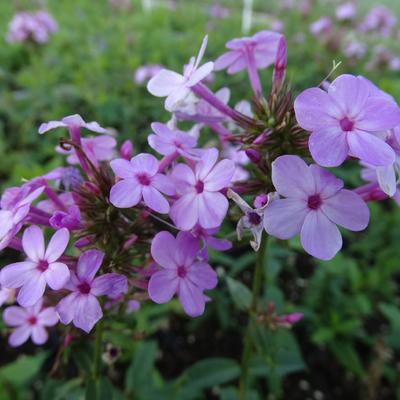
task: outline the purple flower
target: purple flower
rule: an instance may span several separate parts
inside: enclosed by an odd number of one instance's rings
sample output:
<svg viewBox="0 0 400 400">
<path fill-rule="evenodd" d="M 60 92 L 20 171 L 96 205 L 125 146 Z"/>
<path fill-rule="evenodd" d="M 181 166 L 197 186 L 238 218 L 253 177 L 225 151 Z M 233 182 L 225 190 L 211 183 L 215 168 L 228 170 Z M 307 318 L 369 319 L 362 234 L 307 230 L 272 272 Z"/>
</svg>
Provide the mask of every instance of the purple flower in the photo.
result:
<svg viewBox="0 0 400 400">
<path fill-rule="evenodd" d="M 220 191 L 229 186 L 235 169 L 234 163 L 230 160 L 225 159 L 217 163 L 218 153 L 217 149 L 210 149 L 204 153 L 201 159 L 196 165 L 194 171 L 188 166 L 184 164 L 178 164 L 174 169 L 172 175 L 175 181 L 177 191 L 180 196 L 171 208 L 170 216 L 179 229 L 186 230 L 190 230 L 198 223 L 202 228 L 209 229 L 220 226 L 226 214 L 228 207 L 228 202 L 226 198 Z"/>
<path fill-rule="evenodd" d="M 55 229 L 67 228 L 69 230 L 74 230 L 82 228 L 81 218 L 81 214 L 78 206 L 74 205 L 64 211 L 58 210 L 54 212 L 53 216 L 49 220 L 50 225 Z"/>
<path fill-rule="evenodd" d="M 153 258 L 161 268 L 161 270 L 153 274 L 150 279 L 148 287 L 148 292 L 151 299 L 155 302 L 161 304 L 170 301 L 174 294 L 177 294 L 185 312 L 191 317 L 195 317 L 203 314 L 205 306 L 206 297 L 202 292 L 207 289 L 213 289 L 217 284 L 217 276 L 215 272 L 207 263 L 195 260 L 199 251 L 199 242 L 189 234 L 184 232 L 179 232 L 175 239 L 170 233 L 165 231 L 157 234 L 154 238 L 151 245 L 151 254 Z"/>
<path fill-rule="evenodd" d="M 73 292 L 60 301 L 56 307 L 61 323 L 68 324 L 72 321 L 75 326 L 89 333 L 93 327 L 103 316 L 102 310 L 97 297 L 104 295 L 114 298 L 127 291 L 127 281 L 125 277 L 121 275 L 113 273 L 108 273 L 96 278 L 95 277 L 103 261 L 104 253 L 93 249 L 84 252 L 79 258 L 76 269 L 76 274 L 71 272 L 71 278 L 66 287 Z"/>
<path fill-rule="evenodd" d="M 355 4 L 351 2 L 348 2 L 341 4 L 337 7 L 335 11 L 336 17 L 339 21 L 348 21 L 354 19 L 357 13 L 357 8 Z"/>
<path fill-rule="evenodd" d="M 364 201 L 354 192 L 343 189 L 343 181 L 335 177 L 327 171 L 315 164 L 309 166 L 298 156 L 285 155 L 277 158 L 272 164 L 272 181 L 278 193 L 286 198 L 273 200 L 267 207 L 264 214 L 264 226 L 268 234 L 286 240 L 300 233 L 301 243 L 305 250 L 313 256 L 325 260 L 332 259 L 342 246 L 342 237 L 336 224 L 353 231 L 361 231 L 367 227 L 369 220 L 369 211 Z"/>
<path fill-rule="evenodd" d="M 215 60 L 215 71 L 226 69 L 229 74 L 234 74 L 246 68 L 253 58 L 256 69 L 262 69 L 267 67 L 275 62 L 278 45 L 280 38 L 283 36 L 277 32 L 267 31 L 261 31 L 250 37 L 239 38 L 230 40 L 226 43 L 226 47 L 230 50 Z"/>
<path fill-rule="evenodd" d="M 200 67 L 199 66 L 207 45 L 208 38 L 206 35 L 202 43 L 200 50 L 196 58 L 194 56 L 190 59 L 189 63 L 184 69 L 183 75 L 177 73 L 169 70 L 163 69 L 156 74 L 148 83 L 147 88 L 150 93 L 158 97 L 166 97 L 165 108 L 169 111 L 174 111 L 186 98 L 191 92 L 191 87 L 192 87 L 202 81 L 205 77 L 211 73 L 214 67 L 213 62 L 208 62 Z"/>
<path fill-rule="evenodd" d="M 376 166 L 384 166 L 393 164 L 395 156 L 394 152 L 390 146 L 374 134 L 394 127 L 400 124 L 400 111 L 397 105 L 386 94 L 378 93 L 379 91 L 373 84 L 364 78 L 350 75 L 340 75 L 329 87 L 327 92 L 317 88 L 307 89 L 297 97 L 294 104 L 297 121 L 302 128 L 312 132 L 309 141 L 309 149 L 315 161 L 319 164 L 326 167 L 338 166 L 350 155 Z"/>
<path fill-rule="evenodd" d="M 87 156 L 94 166 L 98 166 L 99 161 L 104 161 L 111 160 L 115 155 L 116 140 L 112 137 L 107 135 L 102 135 L 97 137 L 85 138 L 81 138 L 82 147 L 84 152 Z M 58 146 L 56 149 L 59 153 L 68 155 L 67 160 L 68 164 L 79 164 L 79 160 L 74 149 L 69 150 L 65 150 Z"/>
<path fill-rule="evenodd" d="M 65 127 L 69 129 L 77 129 L 84 128 L 91 131 L 102 134 L 106 134 L 107 130 L 99 125 L 97 122 L 85 122 L 80 115 L 76 114 L 70 115 L 65 117 L 58 121 L 50 121 L 46 123 L 42 123 L 39 128 L 39 134 L 42 134 L 50 130 L 60 127 Z"/>
<path fill-rule="evenodd" d="M 177 130 L 173 131 L 165 124 L 156 122 L 151 124 L 151 127 L 154 133 L 148 137 L 148 142 L 150 146 L 160 154 L 165 156 L 174 154 L 178 154 L 184 157 L 192 158 L 193 154 L 191 153 L 197 144 L 197 140 L 187 133 Z"/>
<path fill-rule="evenodd" d="M 332 30 L 332 20 L 328 17 L 324 16 L 310 24 L 309 28 L 312 35 L 318 38 L 321 36 L 324 37 L 331 34 Z"/>
<path fill-rule="evenodd" d="M 365 18 L 360 27 L 361 31 L 367 32 L 374 31 L 378 32 L 382 36 L 386 37 L 390 36 L 391 33 L 397 23 L 397 19 L 393 12 L 389 9 L 383 5 L 379 5 L 372 8 Z"/>
<path fill-rule="evenodd" d="M 175 189 L 169 177 L 162 174 L 158 173 L 159 163 L 155 157 L 149 154 L 142 153 L 134 157 L 129 161 L 122 159 L 118 159 L 111 161 L 110 165 L 117 177 L 122 179 L 111 188 L 110 197 L 110 201 L 115 207 L 122 208 L 129 208 L 137 205 L 143 199 L 144 203 L 151 209 L 160 213 L 168 213 L 170 209 L 169 203 L 161 193 L 171 195 L 175 193 Z"/>
<path fill-rule="evenodd" d="M 303 313 L 296 312 L 288 314 L 274 316 L 273 319 L 276 325 L 282 327 L 286 328 L 290 328 L 296 323 L 300 321 L 303 317 Z"/>
<path fill-rule="evenodd" d="M 56 325 L 59 319 L 54 307 L 49 307 L 42 309 L 42 302 L 40 299 L 36 304 L 31 307 L 25 308 L 14 306 L 6 308 L 3 314 L 4 322 L 9 326 L 16 327 L 16 328 L 9 337 L 9 342 L 10 346 L 15 347 L 19 346 L 26 342 L 30 336 L 34 344 L 41 345 L 47 341 L 48 335 L 45 328 Z"/>
<path fill-rule="evenodd" d="M 58 290 L 64 287 L 70 276 L 70 271 L 65 263 L 57 262 L 67 247 L 69 239 L 69 233 L 67 229 L 63 228 L 56 232 L 52 237 L 46 249 L 42 230 L 38 227 L 34 225 L 29 227 L 24 231 L 22 239 L 22 244 L 24 251 L 28 257 L 26 261 L 10 264 L 4 267 L 0 273 L 0 281 L 2 286 L 9 288 L 20 288 L 17 297 L 18 303 L 24 307 L 33 306 L 43 295 L 47 284 L 52 290 Z"/>
</svg>

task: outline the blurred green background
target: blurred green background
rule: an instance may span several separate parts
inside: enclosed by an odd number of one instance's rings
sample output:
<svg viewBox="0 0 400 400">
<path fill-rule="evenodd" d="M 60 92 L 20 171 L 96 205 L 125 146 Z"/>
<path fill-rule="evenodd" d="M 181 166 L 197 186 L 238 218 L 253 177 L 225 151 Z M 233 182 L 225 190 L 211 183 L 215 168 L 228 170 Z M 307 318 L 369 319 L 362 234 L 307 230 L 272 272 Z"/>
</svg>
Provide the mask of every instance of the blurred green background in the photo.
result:
<svg viewBox="0 0 400 400">
<path fill-rule="evenodd" d="M 131 1 L 128 9 L 118 9 L 105 0 L 54 0 L 40 3 L 8 0 L 0 2 L 0 183 L 2 188 L 39 175 L 65 161 L 53 151 L 59 136 L 51 134 L 38 138 L 37 129 L 41 122 L 75 113 L 117 130 L 120 143 L 127 138 L 133 140 L 136 150 L 144 149 L 151 122 L 168 120 L 161 101 L 133 82 L 134 71 L 143 64 L 159 63 L 177 71 L 196 52 L 204 34 L 210 34 L 206 58 L 214 59 L 221 54 L 228 39 L 242 36 L 242 1 L 152 1 L 153 9 L 145 11 L 141 1 Z M 269 331 L 261 327 L 255 338 L 257 354 L 250 371 L 254 389 L 247 399 L 283 398 L 288 399 L 400 399 L 400 249 L 400 212 L 393 201 L 371 204 L 371 225 L 361 234 L 344 233 L 344 250 L 331 262 L 320 262 L 304 256 L 296 239 L 286 244 L 271 240 L 265 261 L 268 266 L 268 285 L 264 288 L 263 303 L 274 302 L 279 312 L 301 311 L 306 316 L 293 330 Z M 106 346 L 119 349 L 120 354 L 113 363 L 104 363 L 104 379 L 99 383 L 86 384 L 94 346 L 90 338 L 76 338 L 66 352 L 58 354 L 59 340 L 55 332 L 44 349 L 27 346 L 12 351 L 6 344 L 6 328 L 2 329 L 0 368 L 0 399 L 23 399 L 64 400 L 85 398 L 152 400 L 238 399 L 236 389 L 246 306 L 255 254 L 243 243 L 234 253 L 212 254 L 211 263 L 219 272 L 220 282 L 203 317 L 189 321 L 175 301 L 163 306 L 146 304 L 135 315 L 106 317 Z M 350 72 L 367 76 L 400 101 L 400 73 L 384 69 L 365 70 L 366 61 L 348 62 L 339 52 L 329 51 L 309 34 L 308 25 L 324 14 L 334 15 L 335 1 L 313 1 L 309 16 L 295 10 L 283 11 L 275 0 L 254 1 L 255 13 L 251 32 L 270 28 L 276 18 L 283 21 L 289 52 L 288 78 L 295 92 L 318 85 L 331 69 L 333 60 L 344 62 L 336 73 Z M 17 10 L 38 10 L 40 5 L 51 13 L 60 27 L 46 44 L 9 44 L 3 41 L 8 23 Z M 211 86 L 214 90 L 228 84 L 232 93 L 231 104 L 251 96 L 245 73 L 229 77 L 220 72 Z M 380 42 L 400 56 L 399 37 L 379 38 L 371 35 L 368 39 L 368 52 Z M 358 1 L 360 15 L 364 15 L 372 5 L 386 3 L 400 19 L 400 1 Z M 357 165 L 350 165 L 341 175 L 350 187 L 361 183 Z M 210 16 L 209 7 L 216 4 L 227 8 L 231 15 L 222 19 Z M 11 251 L 4 251 L 1 266 L 16 255 Z M 270 80 L 270 70 L 261 73 L 264 85 Z"/>
</svg>

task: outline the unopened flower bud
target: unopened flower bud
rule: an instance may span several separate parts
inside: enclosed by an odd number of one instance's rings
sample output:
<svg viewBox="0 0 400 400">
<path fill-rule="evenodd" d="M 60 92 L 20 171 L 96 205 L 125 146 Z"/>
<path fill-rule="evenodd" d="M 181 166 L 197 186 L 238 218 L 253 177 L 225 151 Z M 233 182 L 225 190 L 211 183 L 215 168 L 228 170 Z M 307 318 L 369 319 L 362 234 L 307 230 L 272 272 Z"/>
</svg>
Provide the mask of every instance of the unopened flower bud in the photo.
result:
<svg viewBox="0 0 400 400">
<path fill-rule="evenodd" d="M 127 160 L 129 160 L 132 158 L 133 154 L 133 145 L 131 141 L 129 140 L 125 140 L 120 149 L 120 153 L 121 157 Z"/>
</svg>

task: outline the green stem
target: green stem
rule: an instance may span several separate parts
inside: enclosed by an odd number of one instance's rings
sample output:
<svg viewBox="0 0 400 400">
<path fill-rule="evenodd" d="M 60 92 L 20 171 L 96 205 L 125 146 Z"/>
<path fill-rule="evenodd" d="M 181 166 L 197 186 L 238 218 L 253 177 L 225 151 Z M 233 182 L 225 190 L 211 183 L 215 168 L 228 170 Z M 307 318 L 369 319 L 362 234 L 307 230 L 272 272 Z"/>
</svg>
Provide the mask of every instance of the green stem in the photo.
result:
<svg viewBox="0 0 400 400">
<path fill-rule="evenodd" d="M 103 323 L 102 319 L 97 323 L 96 330 L 95 351 L 94 356 L 93 377 L 94 380 L 98 379 L 100 376 L 101 365 L 102 345 Z"/>
<path fill-rule="evenodd" d="M 239 400 L 245 400 L 247 388 L 249 366 L 252 350 L 252 331 L 255 317 L 256 317 L 259 300 L 264 274 L 264 267 L 265 269 L 264 261 L 267 243 L 267 236 L 264 232 L 256 258 L 256 262 L 252 286 L 252 303 L 249 311 L 248 322 L 245 335 L 243 342 L 243 348 L 241 364 L 241 373 L 239 387 Z"/>
</svg>

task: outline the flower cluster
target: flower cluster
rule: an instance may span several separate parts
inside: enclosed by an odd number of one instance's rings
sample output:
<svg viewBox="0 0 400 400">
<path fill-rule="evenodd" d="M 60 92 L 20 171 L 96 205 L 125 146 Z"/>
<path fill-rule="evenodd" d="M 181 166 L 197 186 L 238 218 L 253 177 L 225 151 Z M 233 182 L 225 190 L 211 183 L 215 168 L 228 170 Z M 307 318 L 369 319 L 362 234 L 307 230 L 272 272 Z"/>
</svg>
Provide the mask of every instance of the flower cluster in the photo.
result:
<svg viewBox="0 0 400 400">
<path fill-rule="evenodd" d="M 44 328 L 60 323 L 90 332 L 106 310 L 110 313 L 120 310 L 127 312 L 138 310 L 142 301 L 150 299 L 156 303 L 167 303 L 176 295 L 187 315 L 194 317 L 201 315 L 210 299 L 206 293 L 217 286 L 217 275 L 209 261 L 209 248 L 219 251 L 229 250 L 233 243 L 224 238 L 215 237 L 226 220 L 226 229 L 236 224 L 239 239 L 251 235 L 250 245 L 258 252 L 264 234 L 285 240 L 299 235 L 304 251 L 323 260 L 331 259 L 342 248 L 342 237 L 338 226 L 353 231 L 361 231 L 368 226 L 369 212 L 366 201 L 396 196 L 400 148 L 400 111 L 394 99 L 361 76 L 341 75 L 323 89 L 318 87 L 305 90 L 295 100 L 285 81 L 287 59 L 285 38 L 281 33 L 262 31 L 251 37 L 230 40 L 227 44 L 228 51 L 216 60 L 201 64 L 207 45 L 206 36 L 197 56 L 191 58 L 181 73 L 161 68 L 148 82 L 147 88 L 153 95 L 165 98 L 165 108 L 172 113 L 169 121 L 152 123 L 148 138 L 149 152 L 138 152 L 130 141 L 124 142 L 118 151 L 116 141 L 109 130 L 74 114 L 39 126 L 39 134 L 60 128 L 68 130 L 69 136 L 61 138 L 56 152 L 65 155 L 68 165 L 4 191 L 0 204 L 0 248 L 10 247 L 19 251 L 24 259 L 1 268 L 0 281 L 5 300 L 15 290 L 18 305 L 7 308 L 4 313 L 5 324 L 16 328 L 10 337 L 10 345 L 18 346 L 31 337 L 36 345 L 45 342 L 47 335 Z M 226 70 L 230 75 L 246 70 L 253 93 L 251 101 L 243 100 L 234 107 L 229 106 L 230 89 L 222 88 L 214 92 L 206 86 L 205 80 L 213 70 Z M 324 167 L 337 167 L 354 158 L 360 162 L 368 184 L 354 190 L 344 189 L 344 182 Z M 300 318 L 299 314 L 277 317 L 272 311 L 267 319 L 277 326 L 289 326 Z M 257 71 L 272 66 L 270 90 L 267 96 Z M 194 122 L 189 130 L 182 130 L 181 120 Z M 84 129 L 97 136 L 82 137 Z"/>
<path fill-rule="evenodd" d="M 6 40 L 10 43 L 32 41 L 40 44 L 45 43 L 49 40 L 50 34 L 55 33 L 58 29 L 57 23 L 49 13 L 45 11 L 39 11 L 34 13 L 28 12 L 20 12 L 15 15 L 9 24 L 8 31 L 6 35 Z"/>
</svg>

